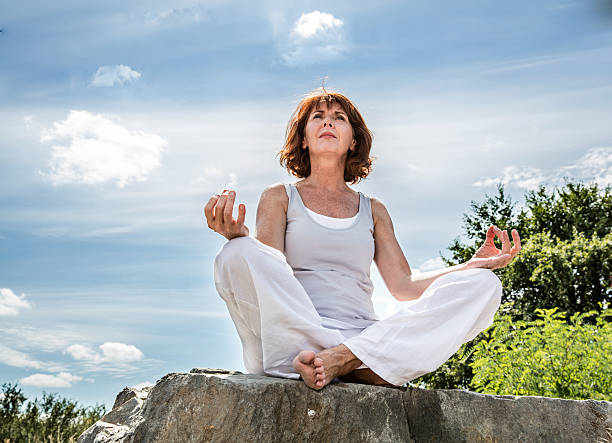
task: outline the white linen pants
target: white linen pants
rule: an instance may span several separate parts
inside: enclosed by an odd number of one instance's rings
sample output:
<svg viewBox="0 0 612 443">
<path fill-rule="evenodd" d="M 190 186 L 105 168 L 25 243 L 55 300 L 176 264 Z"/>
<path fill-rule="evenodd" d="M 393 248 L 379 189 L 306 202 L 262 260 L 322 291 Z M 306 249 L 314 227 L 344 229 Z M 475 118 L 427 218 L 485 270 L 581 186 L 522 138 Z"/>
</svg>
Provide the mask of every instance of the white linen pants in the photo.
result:
<svg viewBox="0 0 612 443">
<path fill-rule="evenodd" d="M 224 244 L 214 260 L 214 279 L 218 293 L 226 303 L 241 340 L 245 368 L 250 373 L 299 379 L 291 362 L 301 350 L 319 351 L 344 343 L 363 364 L 387 382 L 398 386 L 436 369 L 452 356 L 463 343 L 471 340 L 493 323 L 493 317 L 501 302 L 502 286 L 500 280 L 491 270 L 479 268 L 451 272 L 435 279 L 417 300 L 393 315 L 378 321 L 347 339 L 341 331 L 324 327 L 317 312 L 304 288 L 296 278 L 283 253 L 249 236 L 232 239 Z"/>
</svg>

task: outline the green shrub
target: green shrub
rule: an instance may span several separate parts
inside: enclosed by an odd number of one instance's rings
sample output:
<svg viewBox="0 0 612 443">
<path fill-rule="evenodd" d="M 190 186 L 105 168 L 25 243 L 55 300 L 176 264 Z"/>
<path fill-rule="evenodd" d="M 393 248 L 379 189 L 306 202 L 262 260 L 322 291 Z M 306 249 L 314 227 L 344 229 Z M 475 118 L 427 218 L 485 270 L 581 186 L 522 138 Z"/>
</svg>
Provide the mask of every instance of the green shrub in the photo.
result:
<svg viewBox="0 0 612 443">
<path fill-rule="evenodd" d="M 55 393 L 48 394 L 43 392 L 42 400 L 37 399 L 25 403 L 26 398 L 16 384 L 3 383 L 2 388 L 2 394 L 0 398 L 0 441 L 4 443 L 23 442 L 45 442 L 49 443 L 76 442 L 78 436 L 105 414 L 106 406 L 96 404 L 96 406 L 87 408 L 79 407 L 77 402 L 65 398 L 61 398 Z"/>
<path fill-rule="evenodd" d="M 565 312 L 556 312 L 558 308 L 546 309 L 537 309 L 537 319 L 529 321 L 513 321 L 509 313 L 498 312 L 494 323 L 488 331 L 491 339 L 479 341 L 474 347 L 472 366 L 473 374 L 471 387 L 478 392 L 505 395 L 533 395 L 574 399 L 595 399 L 612 401 L 612 326 L 608 319 L 612 314 L 609 309 L 573 314 L 567 321 Z M 592 324 L 584 322 L 585 318 L 594 316 Z"/>
</svg>

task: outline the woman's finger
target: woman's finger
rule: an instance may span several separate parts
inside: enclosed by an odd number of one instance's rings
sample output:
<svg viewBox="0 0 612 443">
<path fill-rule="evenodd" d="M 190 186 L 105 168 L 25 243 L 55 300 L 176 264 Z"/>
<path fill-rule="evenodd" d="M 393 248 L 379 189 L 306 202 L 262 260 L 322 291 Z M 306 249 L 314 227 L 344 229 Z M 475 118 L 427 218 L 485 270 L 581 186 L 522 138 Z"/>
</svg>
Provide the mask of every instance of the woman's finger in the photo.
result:
<svg viewBox="0 0 612 443">
<path fill-rule="evenodd" d="M 520 237 L 517 230 L 513 228 L 512 232 L 512 236 L 514 244 L 511 251 L 513 257 L 517 255 L 520 251 L 521 250 L 521 246 Z"/>
<path fill-rule="evenodd" d="M 218 200 L 213 209 L 214 224 L 217 232 L 221 232 L 223 228 L 223 212 L 227 199 L 227 194 L 223 194 L 219 196 Z"/>
<path fill-rule="evenodd" d="M 205 218 L 206 218 L 209 228 L 212 228 L 213 216 L 213 208 L 216 203 L 218 199 L 218 196 L 214 196 L 209 199 L 209 200 L 205 206 L 204 209 Z"/>
<path fill-rule="evenodd" d="M 502 248 L 501 250 L 502 254 L 509 254 L 511 249 L 510 239 L 507 230 L 504 230 L 502 234 Z"/>
<path fill-rule="evenodd" d="M 239 228 L 241 228 L 243 224 L 244 225 L 246 209 L 244 204 L 239 204 L 238 209 L 238 213 L 237 224 Z"/>
<path fill-rule="evenodd" d="M 485 244 L 488 244 L 494 247 L 495 247 L 494 238 L 495 240 L 496 230 L 495 232 L 496 227 L 492 224 L 487 231 L 486 234 Z"/>
<path fill-rule="evenodd" d="M 235 197 L 235 191 L 230 191 L 223 212 L 223 222 L 225 226 L 227 226 L 228 230 L 232 228 L 232 223 L 233 217 L 232 219 L 234 201 Z"/>
</svg>

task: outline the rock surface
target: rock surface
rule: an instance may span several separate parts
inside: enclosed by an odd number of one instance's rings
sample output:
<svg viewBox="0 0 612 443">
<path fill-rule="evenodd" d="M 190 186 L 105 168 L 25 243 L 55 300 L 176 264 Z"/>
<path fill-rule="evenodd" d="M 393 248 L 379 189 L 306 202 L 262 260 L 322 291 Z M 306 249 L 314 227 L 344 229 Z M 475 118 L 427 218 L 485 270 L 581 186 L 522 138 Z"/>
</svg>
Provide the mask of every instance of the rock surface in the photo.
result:
<svg viewBox="0 0 612 443">
<path fill-rule="evenodd" d="M 98 442 L 276 442 L 280 441 L 367 442 L 510 442 L 518 441 L 541 442 L 612 442 L 612 402 L 588 400 L 581 401 L 529 396 L 524 397 L 487 395 L 457 390 L 427 390 L 416 388 L 390 388 L 347 383 L 332 384 L 320 391 L 311 390 L 301 381 L 242 374 L 238 372 L 210 369 L 194 369 L 189 373 L 171 373 L 158 380 L 155 386 L 142 389 L 126 388 L 118 394 L 113 409 L 80 436 L 78 443 Z"/>
</svg>

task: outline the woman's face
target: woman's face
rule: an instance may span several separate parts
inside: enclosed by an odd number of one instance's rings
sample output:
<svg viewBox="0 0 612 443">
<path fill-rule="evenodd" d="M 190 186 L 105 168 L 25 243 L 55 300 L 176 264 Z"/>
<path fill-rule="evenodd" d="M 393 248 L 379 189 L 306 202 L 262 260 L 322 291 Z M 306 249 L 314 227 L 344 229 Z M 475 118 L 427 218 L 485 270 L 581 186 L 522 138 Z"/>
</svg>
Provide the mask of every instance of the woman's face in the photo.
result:
<svg viewBox="0 0 612 443">
<path fill-rule="evenodd" d="M 347 115 L 339 103 L 334 102 L 328 107 L 327 102 L 321 102 L 311 112 L 308 118 L 305 128 L 305 136 L 302 144 L 302 148 L 308 147 L 310 155 L 326 153 L 333 153 L 342 155 L 346 155 L 348 149 L 353 150 L 355 146 L 355 141 L 353 137 L 353 130 Z"/>
</svg>

